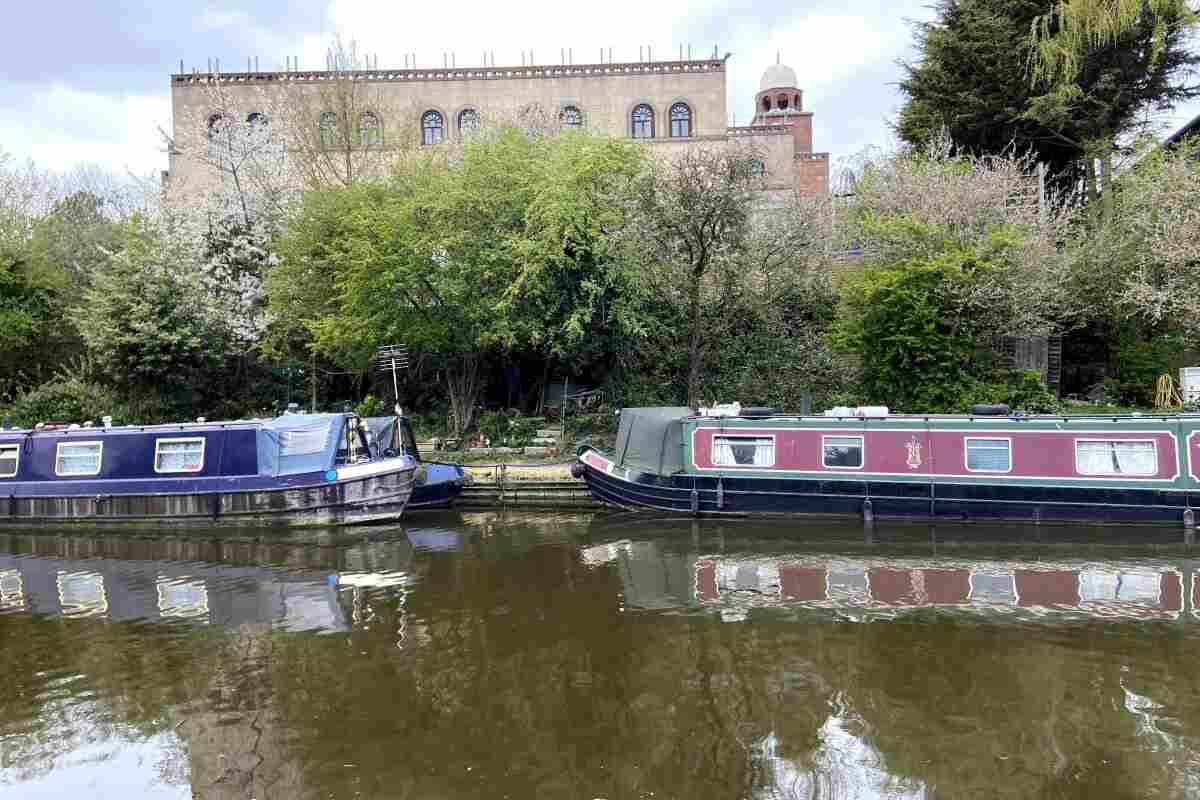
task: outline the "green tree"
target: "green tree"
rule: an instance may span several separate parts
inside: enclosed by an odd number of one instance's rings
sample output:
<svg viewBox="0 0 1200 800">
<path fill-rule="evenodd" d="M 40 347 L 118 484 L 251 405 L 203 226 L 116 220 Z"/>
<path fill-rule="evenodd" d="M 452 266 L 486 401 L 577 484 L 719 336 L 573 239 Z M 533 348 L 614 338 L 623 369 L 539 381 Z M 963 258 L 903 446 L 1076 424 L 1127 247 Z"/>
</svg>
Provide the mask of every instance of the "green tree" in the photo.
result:
<svg viewBox="0 0 1200 800">
<path fill-rule="evenodd" d="M 1020 152 L 1030 151 L 1067 185 L 1072 184 L 1081 165 L 1087 189 L 1095 199 L 1102 184 L 1092 165 L 1099 158 L 1111 177 L 1111 157 L 1119 138 L 1141 126 L 1148 112 L 1164 110 L 1197 95 L 1198 88 L 1191 76 L 1198 59 L 1186 46 L 1190 18 L 1169 9 L 1155 10 L 1163 3 L 1056 2 L 1045 0 L 941 0 L 936 20 L 916 26 L 918 60 L 905 64 L 901 88 L 907 98 L 897 120 L 897 129 L 904 141 L 921 146 L 937 138 L 941 129 L 948 131 L 956 145 L 975 155 L 999 154 L 1012 145 Z M 1085 10 L 1111 5 L 1138 9 L 1102 37 L 1085 36 L 1086 43 L 1057 33 L 1066 20 Z M 1067 47 L 1076 48 L 1068 61 L 1044 69 L 1042 58 L 1065 57 Z"/>
<path fill-rule="evenodd" d="M 637 260 L 666 303 L 686 309 L 687 365 L 687 402 L 693 406 L 701 404 L 703 367 L 711 336 L 705 325 L 705 290 L 719 270 L 730 267 L 745 249 L 762 183 L 758 166 L 762 155 L 752 148 L 705 146 L 685 149 L 672 158 L 657 162 L 639 180 L 621 238 L 631 257 Z"/>
<path fill-rule="evenodd" d="M 61 354 L 58 344 L 63 340 L 63 290 L 66 282 L 61 268 L 44 264 L 38 257 L 31 237 L 39 218 L 26 209 L 0 201 L 0 399 L 11 400 L 15 393 L 47 376 Z M 0 157 L 0 168 L 5 164 Z M 18 199 L 10 196 L 7 201 Z"/>
<path fill-rule="evenodd" d="M 291 317 L 292 338 L 310 337 L 308 346 L 345 366 L 366 365 L 376 344 L 403 341 L 415 352 L 438 357 L 455 435 L 471 427 L 482 384 L 481 368 L 489 356 L 522 348 L 567 361 L 597 357 L 591 335 L 606 328 L 607 335 L 638 334 L 636 304 L 625 300 L 635 275 L 610 254 L 601 234 L 623 207 L 612 196 L 640 167 L 641 153 L 626 143 L 584 134 L 545 136 L 503 125 L 462 145 L 404 161 L 389 183 L 325 189 L 308 194 L 289 226 L 282 249 L 285 260 L 267 282 L 274 318 Z"/>
<path fill-rule="evenodd" d="M 76 303 L 90 282 L 91 277 L 106 259 L 108 254 L 120 247 L 121 237 L 117 223 L 105 214 L 106 199 L 88 191 L 77 191 L 57 201 L 49 213 L 34 225 L 31 241 L 31 254 L 38 269 L 62 282 L 64 295 L 69 304 Z"/>
<path fill-rule="evenodd" d="M 1035 178 L 1029 177 L 1026 160 L 1011 158 L 974 158 L 937 150 L 899 154 L 870 163 L 859 180 L 855 206 L 844 220 L 845 234 L 862 245 L 867 263 L 845 279 L 835 341 L 861 360 L 863 386 L 869 399 L 915 412 L 959 410 L 979 380 L 991 380 L 989 359 L 981 359 L 995 335 L 1032 335 L 1051 331 L 1086 301 L 1075 297 L 1067 281 L 1069 262 L 1057 250 L 1070 218 L 1066 209 L 1039 207 Z"/>
<path fill-rule="evenodd" d="M 838 330 L 838 343 L 858 355 L 862 363 L 863 387 L 868 399 L 912 412 L 956 411 L 974 384 L 975 353 L 985 329 L 980 312 L 991 311 L 972 301 L 977 285 L 1002 266 L 979 257 L 979 253 L 951 245 L 935 256 L 917 257 L 859 274 L 849 281 L 843 296 L 847 313 Z"/>
<path fill-rule="evenodd" d="M 71 314 L 101 375 L 124 392 L 136 410 L 146 414 L 162 413 L 155 408 L 165 396 L 190 411 L 201 400 L 204 388 L 221 366 L 229 349 L 229 334 L 205 289 L 197 251 L 198 242 L 161 222 L 136 216 L 123 226 L 123 245 L 97 270 L 82 302 Z"/>
</svg>

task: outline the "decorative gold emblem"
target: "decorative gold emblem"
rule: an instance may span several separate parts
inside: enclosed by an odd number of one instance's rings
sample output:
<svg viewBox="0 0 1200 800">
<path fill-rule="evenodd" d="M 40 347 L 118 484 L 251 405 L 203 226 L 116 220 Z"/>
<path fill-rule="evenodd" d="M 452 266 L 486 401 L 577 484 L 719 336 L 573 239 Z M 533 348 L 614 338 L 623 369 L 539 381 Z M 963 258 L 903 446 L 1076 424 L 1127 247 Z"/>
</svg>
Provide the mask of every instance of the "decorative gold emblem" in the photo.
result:
<svg viewBox="0 0 1200 800">
<path fill-rule="evenodd" d="M 906 444 L 907 456 L 906 463 L 910 469 L 917 469 L 922 465 L 921 452 L 921 443 L 915 433 Z"/>
</svg>

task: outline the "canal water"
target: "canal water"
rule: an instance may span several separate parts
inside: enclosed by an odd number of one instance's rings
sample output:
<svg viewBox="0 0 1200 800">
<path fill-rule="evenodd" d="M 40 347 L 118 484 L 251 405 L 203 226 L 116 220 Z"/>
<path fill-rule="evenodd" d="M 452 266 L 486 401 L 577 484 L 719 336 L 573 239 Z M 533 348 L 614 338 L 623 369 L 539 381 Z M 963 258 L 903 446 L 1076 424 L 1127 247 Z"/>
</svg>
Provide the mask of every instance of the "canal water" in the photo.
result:
<svg viewBox="0 0 1200 800">
<path fill-rule="evenodd" d="M 1200 553 L 1179 530 L 899 525 L 853 526 L 467 512 L 413 518 L 400 527 L 298 533 L 218 530 L 0 532 L 0 798 L 309 798 L 1182 798 L 1200 795 Z"/>
</svg>

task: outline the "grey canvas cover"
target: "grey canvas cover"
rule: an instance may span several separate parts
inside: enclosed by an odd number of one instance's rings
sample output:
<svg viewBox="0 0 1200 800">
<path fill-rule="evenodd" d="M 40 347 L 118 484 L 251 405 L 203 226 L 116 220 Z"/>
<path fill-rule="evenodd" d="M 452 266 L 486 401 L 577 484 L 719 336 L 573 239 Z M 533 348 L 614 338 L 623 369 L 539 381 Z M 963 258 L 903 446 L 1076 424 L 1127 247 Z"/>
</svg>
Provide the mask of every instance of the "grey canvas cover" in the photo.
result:
<svg viewBox="0 0 1200 800">
<path fill-rule="evenodd" d="M 298 474 L 330 469 L 333 465 L 345 418 L 344 414 L 286 414 L 262 424 L 257 433 L 257 449 L 259 474 L 275 476 Z"/>
<path fill-rule="evenodd" d="M 669 475 L 683 470 L 683 419 L 693 415 L 693 410 L 687 407 L 648 407 L 622 409 L 614 454 L 616 464 L 627 468 L 664 475 Z"/>
</svg>

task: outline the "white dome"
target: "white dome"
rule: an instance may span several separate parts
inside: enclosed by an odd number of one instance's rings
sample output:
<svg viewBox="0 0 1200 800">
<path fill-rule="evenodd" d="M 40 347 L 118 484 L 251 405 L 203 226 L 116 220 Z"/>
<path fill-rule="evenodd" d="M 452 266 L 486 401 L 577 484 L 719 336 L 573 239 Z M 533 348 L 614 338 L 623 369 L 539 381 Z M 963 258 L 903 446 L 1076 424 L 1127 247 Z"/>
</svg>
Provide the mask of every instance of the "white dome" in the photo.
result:
<svg viewBox="0 0 1200 800">
<path fill-rule="evenodd" d="M 764 73 L 760 81 L 760 91 L 766 91 L 771 89 L 784 88 L 793 89 L 799 86 L 796 72 L 791 68 L 780 63 L 776 63 L 769 66 Z"/>
</svg>

